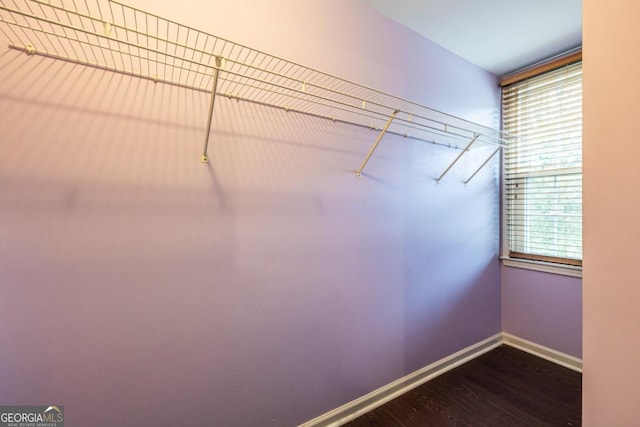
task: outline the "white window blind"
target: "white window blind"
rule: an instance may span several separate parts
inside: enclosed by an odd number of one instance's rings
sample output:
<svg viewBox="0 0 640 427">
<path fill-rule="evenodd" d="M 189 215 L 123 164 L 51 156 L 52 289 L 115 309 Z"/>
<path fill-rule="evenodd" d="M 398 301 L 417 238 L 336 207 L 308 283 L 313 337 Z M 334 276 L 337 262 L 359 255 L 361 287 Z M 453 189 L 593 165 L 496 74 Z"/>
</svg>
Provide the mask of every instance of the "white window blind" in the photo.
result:
<svg viewBox="0 0 640 427">
<path fill-rule="evenodd" d="M 579 62 L 503 88 L 503 129 L 518 136 L 518 140 L 510 144 L 505 153 L 505 199 L 509 254 L 512 258 L 522 258 L 580 265 L 582 257 L 582 63 Z"/>
</svg>

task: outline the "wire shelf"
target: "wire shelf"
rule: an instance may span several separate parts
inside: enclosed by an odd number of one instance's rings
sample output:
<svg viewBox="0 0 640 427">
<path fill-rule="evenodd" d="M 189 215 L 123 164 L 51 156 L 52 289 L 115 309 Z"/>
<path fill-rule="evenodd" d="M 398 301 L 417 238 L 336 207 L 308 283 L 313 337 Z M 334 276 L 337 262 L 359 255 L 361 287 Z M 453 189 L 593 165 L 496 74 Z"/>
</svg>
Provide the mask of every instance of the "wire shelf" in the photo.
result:
<svg viewBox="0 0 640 427">
<path fill-rule="evenodd" d="M 0 30 L 10 41 L 10 47 L 32 55 L 40 55 L 158 82 L 205 92 L 212 94 L 210 117 L 216 95 L 237 99 L 379 130 L 404 136 L 460 148 L 472 141 L 494 145 L 499 149 L 507 144 L 510 136 L 504 132 L 474 123 L 372 88 L 319 71 L 172 21 L 113 0 L 0 0 Z M 208 128 L 204 153 L 205 161 L 209 132 Z"/>
</svg>

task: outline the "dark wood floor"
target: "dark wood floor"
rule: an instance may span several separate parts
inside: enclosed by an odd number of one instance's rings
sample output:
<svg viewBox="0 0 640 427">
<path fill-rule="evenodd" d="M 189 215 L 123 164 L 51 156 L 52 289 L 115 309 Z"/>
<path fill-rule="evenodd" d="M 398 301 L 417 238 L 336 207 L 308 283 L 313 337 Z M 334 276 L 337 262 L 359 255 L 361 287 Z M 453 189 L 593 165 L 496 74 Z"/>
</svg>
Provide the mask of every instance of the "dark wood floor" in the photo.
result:
<svg viewBox="0 0 640 427">
<path fill-rule="evenodd" d="M 351 427 L 378 426 L 383 427 L 438 426 L 581 426 L 581 374 L 513 348 L 502 346 L 436 378 L 375 410 L 347 424 Z"/>
</svg>

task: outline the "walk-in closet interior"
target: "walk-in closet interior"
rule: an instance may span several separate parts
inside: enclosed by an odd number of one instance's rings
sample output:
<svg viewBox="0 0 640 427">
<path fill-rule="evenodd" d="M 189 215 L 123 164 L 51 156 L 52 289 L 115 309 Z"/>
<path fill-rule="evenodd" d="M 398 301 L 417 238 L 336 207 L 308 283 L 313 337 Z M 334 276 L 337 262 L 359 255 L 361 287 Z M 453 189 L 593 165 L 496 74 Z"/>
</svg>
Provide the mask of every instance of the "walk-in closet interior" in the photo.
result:
<svg viewBox="0 0 640 427">
<path fill-rule="evenodd" d="M 414 385 L 511 340 L 511 344 L 534 342 L 578 362 L 582 356 L 581 279 L 502 266 L 502 161 L 505 150 L 518 136 L 501 130 L 499 77 L 390 19 L 360 0 L 262 0 L 157 2 L 150 0 L 0 0 L 0 405 L 63 405 L 68 425 L 296 426 L 340 425 Z"/>
</svg>

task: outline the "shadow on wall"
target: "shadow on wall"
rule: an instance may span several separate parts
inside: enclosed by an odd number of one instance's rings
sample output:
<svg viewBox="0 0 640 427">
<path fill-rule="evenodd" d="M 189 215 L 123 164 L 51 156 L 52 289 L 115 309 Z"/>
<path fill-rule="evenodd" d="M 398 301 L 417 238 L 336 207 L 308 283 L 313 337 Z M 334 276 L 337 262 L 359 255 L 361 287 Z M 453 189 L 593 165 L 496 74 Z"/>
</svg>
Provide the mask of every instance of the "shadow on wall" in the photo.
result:
<svg viewBox="0 0 640 427">
<path fill-rule="evenodd" d="M 113 425 L 112 408 L 132 424 L 204 425 L 214 413 L 216 425 L 295 425 L 353 399 L 492 333 L 498 311 L 489 303 L 499 279 L 494 280 L 496 179 L 489 168 L 467 187 L 461 184 L 485 153 L 473 154 L 439 186 L 433 180 L 457 153 L 451 149 L 393 136 L 386 137 L 359 180 L 354 172 L 377 135 L 369 130 L 222 98 L 216 105 L 208 165 L 199 162 L 208 108 L 208 95 L 13 52 L 0 55 L 0 218 L 0 325 L 1 358 L 0 399 L 4 404 L 62 402 L 73 425 Z M 172 402 L 159 412 L 157 402 Z"/>
</svg>

